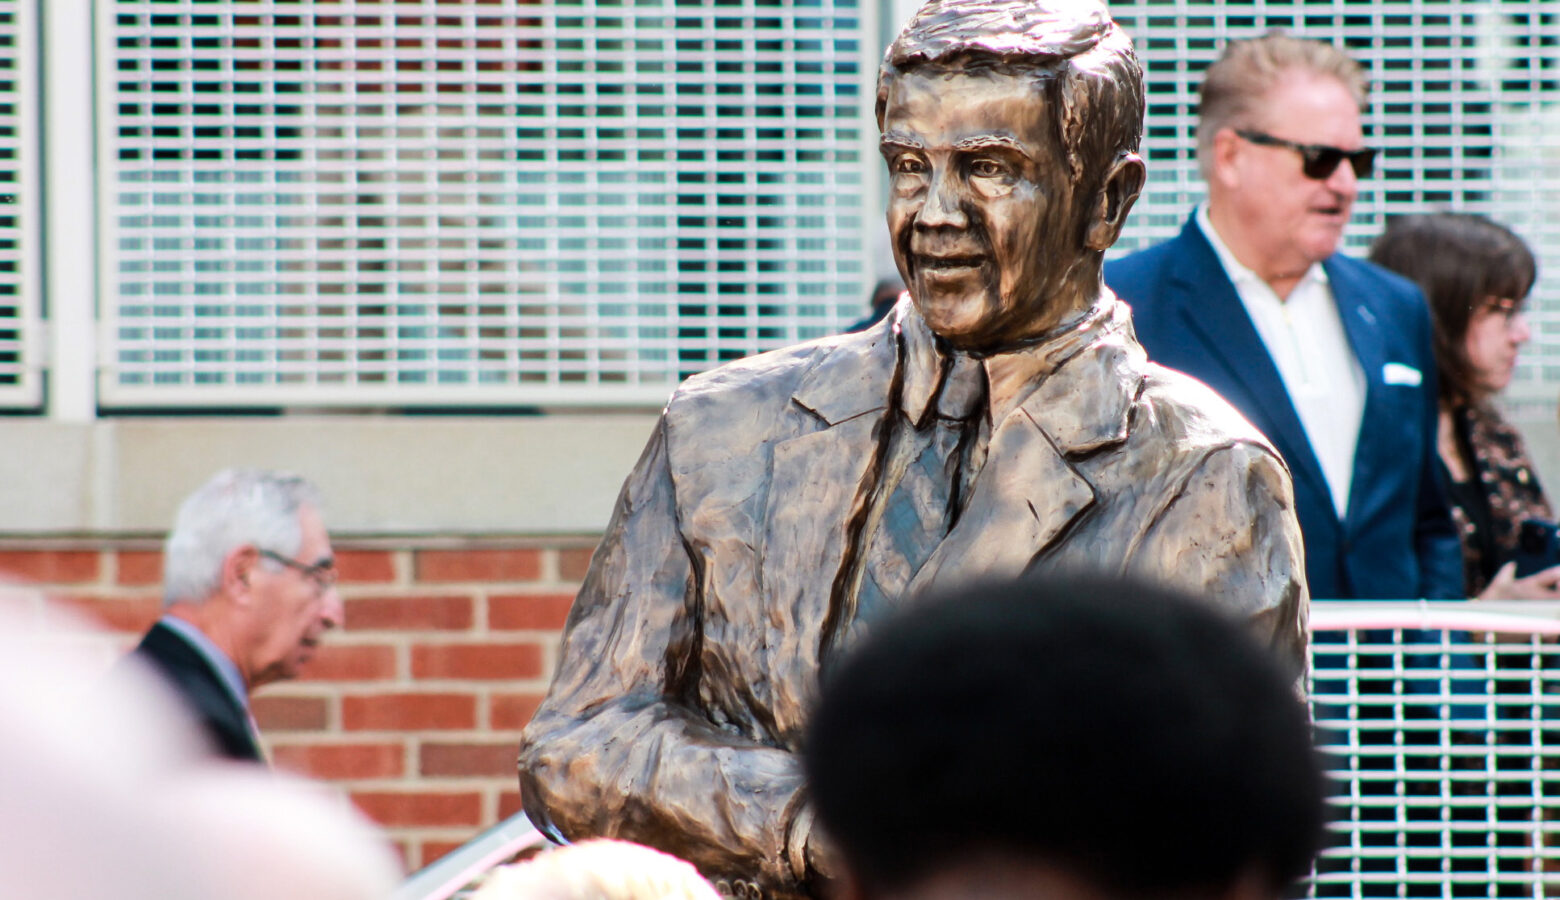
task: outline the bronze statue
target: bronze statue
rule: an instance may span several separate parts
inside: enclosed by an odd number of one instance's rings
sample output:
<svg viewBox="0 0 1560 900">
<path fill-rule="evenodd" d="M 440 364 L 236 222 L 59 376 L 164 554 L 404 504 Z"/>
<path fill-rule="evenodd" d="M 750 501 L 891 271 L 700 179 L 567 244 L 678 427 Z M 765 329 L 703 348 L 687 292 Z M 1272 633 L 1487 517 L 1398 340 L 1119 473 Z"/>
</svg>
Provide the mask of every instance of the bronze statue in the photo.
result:
<svg viewBox="0 0 1560 900">
<path fill-rule="evenodd" d="M 1129 311 L 1101 286 L 1101 261 L 1141 188 L 1142 73 L 1127 37 L 1094 0 L 931 0 L 892 45 L 881 69 L 877 107 L 892 184 L 887 215 L 898 265 L 912 298 L 871 329 L 764 354 L 689 379 L 675 394 L 632 474 L 571 613 L 552 690 L 525 733 L 520 758 L 524 808 L 542 829 L 572 839 L 601 835 L 643 842 L 691 861 L 735 896 L 814 897 L 832 870 L 827 839 L 816 832 L 796 751 L 822 668 L 888 609 L 933 586 L 1043 567 L 1099 568 L 1169 583 L 1243 615 L 1263 641 L 1297 665 L 1304 654 L 1306 591 L 1288 470 L 1267 442 L 1222 400 L 1194 381 L 1149 364 L 1133 336 Z"/>
</svg>

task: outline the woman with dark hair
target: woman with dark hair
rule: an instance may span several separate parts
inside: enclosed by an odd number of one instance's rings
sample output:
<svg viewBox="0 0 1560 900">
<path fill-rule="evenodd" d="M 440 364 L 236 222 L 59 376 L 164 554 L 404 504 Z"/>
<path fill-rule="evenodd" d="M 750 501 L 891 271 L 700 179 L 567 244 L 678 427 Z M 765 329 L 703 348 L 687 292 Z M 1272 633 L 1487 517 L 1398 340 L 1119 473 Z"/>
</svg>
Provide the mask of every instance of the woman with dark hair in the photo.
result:
<svg viewBox="0 0 1560 900">
<path fill-rule="evenodd" d="M 1560 565 L 1520 579 L 1514 575 L 1520 523 L 1528 519 L 1552 520 L 1553 515 L 1517 431 L 1502 419 L 1490 401 L 1510 381 L 1520 346 L 1532 336 L 1522 309 L 1536 278 L 1536 263 L 1526 244 L 1508 229 L 1479 215 L 1448 213 L 1395 217 L 1371 248 L 1370 260 L 1416 281 L 1428 299 L 1434 325 L 1434 349 L 1438 367 L 1440 414 L 1438 449 L 1453 510 L 1462 538 L 1467 593 L 1481 599 L 1560 599 Z"/>
</svg>

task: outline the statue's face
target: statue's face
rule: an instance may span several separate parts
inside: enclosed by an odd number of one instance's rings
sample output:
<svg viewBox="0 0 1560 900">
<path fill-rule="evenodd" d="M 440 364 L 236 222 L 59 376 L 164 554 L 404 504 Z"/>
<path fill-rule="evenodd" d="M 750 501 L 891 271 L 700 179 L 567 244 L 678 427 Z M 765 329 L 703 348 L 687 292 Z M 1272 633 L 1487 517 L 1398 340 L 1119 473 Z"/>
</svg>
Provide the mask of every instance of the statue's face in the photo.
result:
<svg viewBox="0 0 1560 900">
<path fill-rule="evenodd" d="M 897 265 L 921 313 L 933 331 L 961 350 L 994 349 L 1050 330 L 1073 309 L 1066 292 L 1069 274 L 1084 252 L 1079 239 L 1083 229 L 1069 168 L 1056 145 L 1051 109 L 1034 78 L 986 71 L 915 70 L 899 75 L 888 89 L 881 146 L 891 177 L 887 219 Z"/>
</svg>

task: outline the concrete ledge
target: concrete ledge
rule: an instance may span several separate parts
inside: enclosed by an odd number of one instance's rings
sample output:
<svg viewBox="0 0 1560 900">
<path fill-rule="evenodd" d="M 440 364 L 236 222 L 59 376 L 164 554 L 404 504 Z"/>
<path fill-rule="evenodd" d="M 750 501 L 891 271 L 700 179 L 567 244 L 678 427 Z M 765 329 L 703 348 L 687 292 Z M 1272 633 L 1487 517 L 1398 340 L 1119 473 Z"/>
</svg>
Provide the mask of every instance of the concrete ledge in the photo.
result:
<svg viewBox="0 0 1560 900">
<path fill-rule="evenodd" d="M 180 499 L 220 467 L 243 465 L 298 471 L 318 483 L 325 495 L 327 520 L 334 533 L 345 536 L 454 534 L 555 535 L 601 533 L 619 490 L 655 425 L 655 414 L 600 414 L 515 417 L 290 416 L 252 419 L 187 417 L 107 419 L 81 424 L 32 419 L 0 420 L 0 536 L 66 536 L 74 534 L 160 535 L 167 530 Z"/>
<path fill-rule="evenodd" d="M 0 538 L 43 538 L 104 535 L 160 537 L 170 525 L 178 501 L 213 472 L 227 465 L 249 465 L 298 471 L 316 481 L 326 495 L 328 521 L 335 535 L 361 538 L 407 536 L 597 536 L 604 530 L 619 490 L 655 425 L 656 415 L 644 413 L 599 413 L 512 417 L 373 416 L 191 417 L 101 419 L 90 423 L 64 423 L 32 418 L 0 418 Z M 1513 420 L 1524 434 L 1543 484 L 1560 485 L 1560 438 L 1550 405 L 1537 411 L 1519 408 Z"/>
</svg>

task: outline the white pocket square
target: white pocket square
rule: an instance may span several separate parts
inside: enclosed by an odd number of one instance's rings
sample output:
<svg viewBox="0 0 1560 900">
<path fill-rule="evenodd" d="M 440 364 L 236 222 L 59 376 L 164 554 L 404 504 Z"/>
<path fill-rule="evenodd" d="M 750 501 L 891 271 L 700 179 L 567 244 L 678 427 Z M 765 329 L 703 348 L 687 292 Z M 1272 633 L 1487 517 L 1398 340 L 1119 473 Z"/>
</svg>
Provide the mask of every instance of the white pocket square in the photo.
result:
<svg viewBox="0 0 1560 900">
<path fill-rule="evenodd" d="M 1389 362 L 1383 365 L 1382 377 L 1385 384 L 1392 385 L 1418 386 L 1422 383 L 1423 377 L 1419 369 L 1397 362 Z"/>
</svg>

